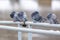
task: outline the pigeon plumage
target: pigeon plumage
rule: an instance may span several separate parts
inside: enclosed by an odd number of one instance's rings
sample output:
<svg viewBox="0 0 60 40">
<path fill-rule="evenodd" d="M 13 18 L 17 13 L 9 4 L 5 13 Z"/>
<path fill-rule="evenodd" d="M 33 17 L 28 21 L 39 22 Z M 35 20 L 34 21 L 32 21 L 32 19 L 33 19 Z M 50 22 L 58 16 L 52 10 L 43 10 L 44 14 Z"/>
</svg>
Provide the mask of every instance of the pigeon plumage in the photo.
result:
<svg viewBox="0 0 60 40">
<path fill-rule="evenodd" d="M 27 20 L 27 16 L 25 12 L 15 12 L 13 13 L 10 14 L 11 19 L 12 17 L 14 22 L 19 21 L 20 22 L 24 22 L 24 26 L 25 24 L 25 23 Z"/>
<path fill-rule="evenodd" d="M 32 13 L 31 16 L 33 22 L 44 22 L 45 19 L 41 16 L 40 16 L 38 11 L 36 11 Z"/>
<path fill-rule="evenodd" d="M 49 23 L 52 24 L 59 24 L 57 20 L 57 16 L 55 14 L 51 13 L 49 13 L 47 17 Z"/>
</svg>

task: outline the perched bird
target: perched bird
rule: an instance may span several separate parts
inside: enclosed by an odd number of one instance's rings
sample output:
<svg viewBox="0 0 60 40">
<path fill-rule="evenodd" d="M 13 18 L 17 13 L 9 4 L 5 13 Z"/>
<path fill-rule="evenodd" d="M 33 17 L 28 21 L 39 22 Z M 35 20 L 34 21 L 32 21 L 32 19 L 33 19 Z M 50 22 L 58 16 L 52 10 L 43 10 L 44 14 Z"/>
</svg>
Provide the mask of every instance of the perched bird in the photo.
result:
<svg viewBox="0 0 60 40">
<path fill-rule="evenodd" d="M 17 18 L 17 14 L 14 10 L 10 15 L 10 16 L 13 20 L 15 23 L 15 21 L 19 21 L 18 16 Z"/>
<path fill-rule="evenodd" d="M 27 21 L 27 16 L 25 12 L 20 12 L 17 14 L 17 18 L 18 18 L 20 22 L 25 21 L 23 22 Z"/>
<path fill-rule="evenodd" d="M 26 26 L 25 22 L 27 21 L 27 17 L 26 13 L 22 12 L 12 12 L 10 15 L 11 18 L 13 18 L 13 21 L 16 22 L 17 21 L 25 23 L 24 24 L 23 26 Z"/>
<path fill-rule="evenodd" d="M 24 23 L 27 21 L 27 17 L 26 13 L 22 12 L 20 12 L 19 14 L 18 12 L 18 16 L 20 19 L 20 23 L 22 20 L 24 24 L 22 26 L 26 27 L 27 25 Z"/>
<path fill-rule="evenodd" d="M 42 16 L 40 16 L 38 11 L 36 11 L 32 13 L 31 16 L 33 22 L 44 22 L 45 21 L 45 17 L 44 19 Z"/>
<path fill-rule="evenodd" d="M 47 17 L 48 22 L 52 24 L 59 24 L 59 22 L 57 20 L 57 16 L 55 14 L 51 13 L 49 13 Z"/>
</svg>

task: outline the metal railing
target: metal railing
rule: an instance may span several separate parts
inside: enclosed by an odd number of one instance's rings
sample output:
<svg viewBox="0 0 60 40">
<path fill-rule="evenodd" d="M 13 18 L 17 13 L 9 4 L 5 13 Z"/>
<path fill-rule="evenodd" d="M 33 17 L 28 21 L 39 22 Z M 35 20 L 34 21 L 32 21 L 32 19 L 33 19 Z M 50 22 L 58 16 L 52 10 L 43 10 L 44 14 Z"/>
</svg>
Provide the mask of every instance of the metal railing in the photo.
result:
<svg viewBox="0 0 60 40">
<path fill-rule="evenodd" d="M 7 26 L 0 25 L 0 29 L 2 29 L 13 30 L 18 31 L 18 40 L 22 40 L 22 32 L 28 32 L 28 40 L 32 40 L 32 33 L 42 34 L 47 35 L 56 35 L 60 36 L 60 31 L 47 30 L 37 29 L 32 29 L 32 25 L 39 25 L 43 27 L 51 27 L 56 28 L 60 28 L 60 24 L 55 24 L 43 23 L 39 23 L 27 22 L 25 23 L 27 24 L 29 28 L 22 28 L 20 24 L 23 24 L 23 22 L 19 22 L 7 21 L 0 21 L 0 24 L 17 24 L 18 26 L 19 27 Z"/>
</svg>

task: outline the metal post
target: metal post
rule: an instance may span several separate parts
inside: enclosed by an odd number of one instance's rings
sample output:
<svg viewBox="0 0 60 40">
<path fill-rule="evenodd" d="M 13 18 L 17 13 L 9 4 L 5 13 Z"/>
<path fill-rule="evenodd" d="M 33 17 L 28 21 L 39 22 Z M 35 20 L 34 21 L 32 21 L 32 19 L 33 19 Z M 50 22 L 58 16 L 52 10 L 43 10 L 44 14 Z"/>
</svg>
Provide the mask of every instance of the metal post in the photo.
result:
<svg viewBox="0 0 60 40">
<path fill-rule="evenodd" d="M 32 33 L 30 31 L 28 34 L 28 40 L 32 40 Z M 30 25 L 28 25 L 29 29 L 31 29 L 33 27 Z"/>
<path fill-rule="evenodd" d="M 22 40 L 22 32 L 18 31 L 18 40 Z M 18 27 L 21 28 L 21 26 L 22 25 L 18 24 Z"/>
</svg>

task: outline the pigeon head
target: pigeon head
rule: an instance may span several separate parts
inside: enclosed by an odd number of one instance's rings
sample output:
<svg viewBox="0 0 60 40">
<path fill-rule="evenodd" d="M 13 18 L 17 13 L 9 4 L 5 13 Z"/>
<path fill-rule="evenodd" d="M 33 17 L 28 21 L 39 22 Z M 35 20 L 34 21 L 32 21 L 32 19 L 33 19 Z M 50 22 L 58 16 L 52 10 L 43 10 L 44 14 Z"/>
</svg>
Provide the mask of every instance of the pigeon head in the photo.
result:
<svg viewBox="0 0 60 40">
<path fill-rule="evenodd" d="M 33 12 L 31 16 L 34 17 L 32 16 L 39 15 L 39 12 L 35 11 L 36 12 Z"/>
<path fill-rule="evenodd" d="M 52 13 L 48 14 L 47 18 L 50 19 L 52 15 Z"/>
<path fill-rule="evenodd" d="M 13 11 L 10 15 L 11 18 L 13 18 L 15 14 L 15 11 Z"/>
<path fill-rule="evenodd" d="M 20 12 L 17 14 L 20 19 L 23 19 L 24 17 L 24 12 Z"/>
<path fill-rule="evenodd" d="M 23 16 L 24 12 L 20 12 L 19 11 L 18 16 Z"/>
</svg>

